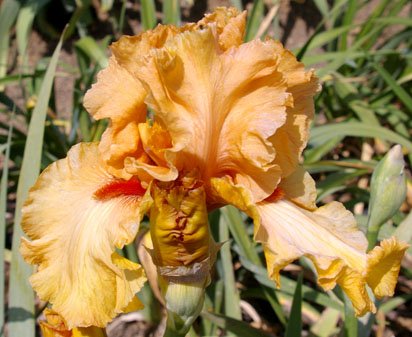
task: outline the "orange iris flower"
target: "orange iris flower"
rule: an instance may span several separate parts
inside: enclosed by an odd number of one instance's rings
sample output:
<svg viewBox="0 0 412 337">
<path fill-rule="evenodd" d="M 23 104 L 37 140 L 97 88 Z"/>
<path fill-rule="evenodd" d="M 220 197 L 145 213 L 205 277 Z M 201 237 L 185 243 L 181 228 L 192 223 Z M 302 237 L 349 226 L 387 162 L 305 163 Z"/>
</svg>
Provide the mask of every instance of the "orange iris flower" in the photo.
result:
<svg viewBox="0 0 412 337">
<path fill-rule="evenodd" d="M 85 95 L 84 106 L 95 119 L 109 118 L 110 123 L 100 143 L 81 143 L 73 147 L 65 158 L 50 165 L 41 175 L 31 190 L 23 212 L 23 228 L 29 239 L 22 238 L 21 252 L 28 263 L 39 265 L 29 281 L 41 299 L 50 302 L 69 328 L 94 326 L 103 327 L 132 302 L 139 308 L 135 295 L 145 283 L 145 272 L 141 266 L 117 254 L 114 250 L 134 241 L 143 215 L 149 215 L 151 244 L 149 251 L 160 282 L 191 282 L 206 287 L 218 247 L 209 234 L 207 211 L 231 203 L 254 219 L 254 239 L 263 245 L 269 277 L 279 284 L 279 270 L 303 255 L 308 257 L 316 268 L 319 286 L 328 291 L 338 284 L 350 298 L 358 316 L 376 310 L 365 289 L 368 285 L 377 297 L 392 295 L 406 245 L 391 237 L 368 253 L 366 237 L 357 227 L 353 215 L 337 201 L 317 208 L 315 182 L 299 164 L 301 153 L 307 143 L 310 123 L 314 114 L 313 97 L 320 88 L 313 70 L 306 71 L 291 52 L 272 39 L 243 43 L 246 13 L 221 7 L 197 23 L 188 24 L 180 28 L 161 25 L 138 36 L 125 36 L 111 46 L 112 55 L 108 67 L 99 73 L 97 81 Z"/>
</svg>

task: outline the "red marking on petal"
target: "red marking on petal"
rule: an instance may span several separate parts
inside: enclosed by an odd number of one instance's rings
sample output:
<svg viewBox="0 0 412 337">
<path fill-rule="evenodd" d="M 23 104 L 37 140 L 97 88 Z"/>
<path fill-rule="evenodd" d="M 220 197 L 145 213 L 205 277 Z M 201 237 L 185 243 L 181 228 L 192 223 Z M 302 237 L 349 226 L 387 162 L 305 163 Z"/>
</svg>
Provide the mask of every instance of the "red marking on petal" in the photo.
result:
<svg viewBox="0 0 412 337">
<path fill-rule="evenodd" d="M 270 202 L 276 202 L 284 198 L 285 197 L 285 193 L 283 189 L 279 187 L 277 187 L 270 196 L 265 199 L 265 201 Z"/>
<path fill-rule="evenodd" d="M 143 196 L 146 190 L 142 186 L 140 182 L 137 178 L 132 178 L 129 180 L 115 180 L 111 181 L 100 188 L 94 192 L 94 197 L 99 200 L 105 200 L 122 196 Z"/>
</svg>

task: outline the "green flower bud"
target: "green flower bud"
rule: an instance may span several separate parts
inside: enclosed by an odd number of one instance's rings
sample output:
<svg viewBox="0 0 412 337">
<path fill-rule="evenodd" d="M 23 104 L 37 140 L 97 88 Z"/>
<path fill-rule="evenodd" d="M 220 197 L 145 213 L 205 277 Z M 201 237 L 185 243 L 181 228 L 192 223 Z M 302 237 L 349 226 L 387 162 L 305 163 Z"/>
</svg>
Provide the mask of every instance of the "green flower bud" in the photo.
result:
<svg viewBox="0 0 412 337">
<path fill-rule="evenodd" d="M 173 333 L 173 336 L 185 336 L 192 325 L 193 321 L 198 317 L 203 307 L 205 293 L 205 289 L 209 282 L 209 260 L 202 263 L 196 263 L 188 268 L 184 266 L 175 268 L 166 267 L 160 268 L 161 274 L 159 277 L 159 284 L 161 292 L 166 304 L 167 314 L 167 330 Z"/>
<path fill-rule="evenodd" d="M 373 173 L 371 181 L 371 196 L 368 214 L 368 232 L 369 250 L 375 245 L 380 227 L 396 213 L 404 200 L 406 195 L 406 180 L 404 172 L 404 161 L 401 146 L 396 144 L 384 157 L 377 165 Z"/>
</svg>

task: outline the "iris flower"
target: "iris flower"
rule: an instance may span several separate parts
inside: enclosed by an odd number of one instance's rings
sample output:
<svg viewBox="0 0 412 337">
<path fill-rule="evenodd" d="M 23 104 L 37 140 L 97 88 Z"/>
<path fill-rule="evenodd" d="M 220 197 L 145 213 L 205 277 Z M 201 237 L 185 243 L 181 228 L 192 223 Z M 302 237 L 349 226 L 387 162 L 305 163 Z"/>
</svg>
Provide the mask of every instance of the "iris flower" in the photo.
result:
<svg viewBox="0 0 412 337">
<path fill-rule="evenodd" d="M 97 81 L 85 95 L 84 106 L 96 120 L 108 118 L 110 122 L 99 143 L 81 143 L 74 146 L 67 155 L 44 170 L 31 190 L 23 211 L 23 228 L 28 238 L 22 238 L 21 252 L 27 262 L 39 266 L 29 280 L 40 298 L 49 302 L 64 321 L 68 329 L 92 326 L 103 327 L 126 308 L 142 306 L 136 296 L 146 280 L 143 267 L 119 255 L 115 250 L 134 241 L 143 215 L 150 217 L 150 243 L 147 247 L 166 303 L 173 302 L 167 291 L 180 284 L 193 285 L 202 290 L 210 281 L 210 272 L 219 247 L 211 238 L 207 215 L 209 211 L 225 205 L 233 205 L 254 219 L 254 239 L 263 245 L 269 277 L 279 286 L 279 270 L 304 255 L 314 263 L 318 276 L 318 283 L 325 291 L 340 286 L 352 302 L 357 316 L 376 309 L 367 292 L 368 286 L 378 298 L 393 294 L 401 260 L 407 245 L 391 237 L 367 253 L 367 242 L 364 235 L 357 227 L 353 215 L 336 201 L 317 208 L 315 182 L 300 164 L 300 156 L 307 142 L 314 111 L 313 97 L 320 88 L 313 70 L 307 71 L 282 44 L 271 39 L 243 43 L 246 13 L 221 7 L 200 21 L 180 27 L 158 25 L 155 29 L 136 36 L 124 36 L 112 45 L 109 66 L 98 74 Z"/>
</svg>

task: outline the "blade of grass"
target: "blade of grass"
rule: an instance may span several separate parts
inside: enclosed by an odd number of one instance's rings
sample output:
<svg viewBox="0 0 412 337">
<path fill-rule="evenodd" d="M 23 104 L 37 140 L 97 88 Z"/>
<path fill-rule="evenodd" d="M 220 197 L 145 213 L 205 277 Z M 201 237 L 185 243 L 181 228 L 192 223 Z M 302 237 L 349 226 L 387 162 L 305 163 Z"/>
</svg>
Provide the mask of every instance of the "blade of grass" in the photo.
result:
<svg viewBox="0 0 412 337">
<path fill-rule="evenodd" d="M 369 58 L 387 55 L 399 55 L 402 53 L 396 50 L 390 49 L 375 50 L 377 51 L 372 50 L 358 51 L 360 50 L 354 51 L 348 51 L 330 52 L 316 53 L 312 55 L 306 55 L 302 58 L 302 62 L 307 66 L 321 63 L 339 59 L 342 60 L 355 60 L 361 58 Z"/>
<path fill-rule="evenodd" d="M 309 142 L 312 146 L 316 147 L 335 137 L 340 136 L 366 137 L 371 138 L 377 138 L 400 144 L 412 152 L 412 142 L 390 130 L 383 127 L 372 125 L 368 125 L 358 122 L 340 122 L 342 123 L 331 124 L 313 127 L 311 133 L 311 138 Z"/>
<path fill-rule="evenodd" d="M 12 260 L 10 272 L 9 307 L 9 323 L 8 327 L 10 336 L 23 336 L 28 337 L 35 336 L 34 297 L 33 291 L 28 281 L 32 268 L 24 262 L 19 252 L 20 238 L 24 235 L 20 226 L 22 216 L 21 209 L 27 197 L 29 189 L 35 182 L 40 170 L 44 128 L 50 96 L 59 56 L 62 45 L 64 32 L 55 50 L 49 64 L 41 87 L 37 104 L 33 111 L 28 131 L 26 143 L 17 191 L 16 210 L 14 220 L 12 250 Z"/>
<path fill-rule="evenodd" d="M 353 24 L 346 26 L 342 26 L 322 32 L 316 35 L 310 42 L 307 48 L 307 51 L 320 47 L 329 43 L 358 26 L 358 25 Z"/>
<path fill-rule="evenodd" d="M 358 335 L 358 322 L 351 302 L 347 296 L 348 295 L 344 294 L 345 311 L 344 328 L 343 326 L 344 337 L 357 337 Z"/>
<path fill-rule="evenodd" d="M 394 233 L 395 238 L 396 237 L 400 240 L 404 241 L 408 243 L 411 242 L 412 238 L 412 210 L 405 219 L 399 224 Z"/>
<path fill-rule="evenodd" d="M 254 245 L 249 238 L 249 236 L 246 231 L 244 222 L 239 211 L 235 207 L 231 206 L 227 206 L 221 209 L 222 216 L 226 219 L 226 223 L 228 224 L 230 231 L 236 242 L 239 246 L 242 255 L 256 265 L 262 265 L 259 257 L 254 247 Z"/>
<path fill-rule="evenodd" d="M 156 16 L 154 0 L 142 0 L 141 3 L 141 15 L 142 25 L 145 31 L 146 30 L 153 29 L 157 23 Z M 166 1 L 164 2 L 168 2 L 170 1 Z"/>
<path fill-rule="evenodd" d="M 248 323 L 224 316 L 207 312 L 202 312 L 201 316 L 206 319 L 211 321 L 221 328 L 231 332 L 236 336 L 249 337 L 268 337 L 271 336 L 262 331 L 255 328 L 251 327 Z"/>
<path fill-rule="evenodd" d="M 10 37 L 9 31 L 15 20 L 19 11 L 21 2 L 17 0 L 5 0 L 1 3 L 0 10 L 0 78 L 4 77 L 7 72 L 8 56 Z M 4 91 L 4 86 L 0 84 L 0 91 Z"/>
<path fill-rule="evenodd" d="M 285 337 L 301 337 L 302 327 L 302 288 L 303 276 L 302 272 L 299 276 L 294 295 L 291 310 L 290 316 L 286 330 Z"/>
<path fill-rule="evenodd" d="M 78 48 L 88 56 L 99 65 L 102 69 L 108 66 L 108 58 L 106 54 L 105 53 L 104 49 L 97 44 L 96 40 L 91 37 L 87 36 L 82 38 L 75 43 L 76 47 Z"/>
<path fill-rule="evenodd" d="M 240 250 L 241 260 L 249 264 L 256 266 L 262 267 L 262 263 L 246 230 L 246 227 L 239 211 L 234 206 L 227 206 L 221 209 L 221 215 L 225 218 L 234 239 Z M 281 305 L 274 290 L 263 287 L 264 293 L 281 323 L 285 325 L 286 321 Z"/>
<path fill-rule="evenodd" d="M 328 4 L 326 0 L 314 0 L 314 2 L 318 9 L 321 13 L 323 17 L 327 17 L 328 16 L 329 8 Z"/>
<path fill-rule="evenodd" d="M 24 5 L 19 12 L 17 19 L 16 26 L 16 37 L 17 45 L 20 57 L 24 57 L 25 53 L 28 43 L 29 37 L 35 16 L 42 7 L 51 0 L 28 0 Z"/>
<path fill-rule="evenodd" d="M 0 279 L 0 303 L 2 304 L 0 307 L 0 337 L 4 337 L 4 307 L 3 303 L 5 303 L 4 296 L 5 272 L 4 274 L 5 246 L 6 220 L 7 202 L 8 178 L 8 169 L 10 153 L 11 139 L 12 134 L 13 130 L 13 123 L 10 122 L 9 127 L 7 138 L 6 148 L 4 157 L 2 165 L 3 169 L 1 180 L 0 189 L 0 246 Z M 10 119 L 12 120 L 14 117 L 14 110 Z"/>
<path fill-rule="evenodd" d="M 311 334 L 317 337 L 327 337 L 336 335 L 338 330 L 337 326 L 339 319 L 341 315 L 340 312 L 330 308 L 326 308 L 322 314 L 319 320 L 312 326 L 310 330 Z"/>
<path fill-rule="evenodd" d="M 343 306 L 341 302 L 337 300 L 332 298 L 327 295 L 312 288 L 308 286 L 302 285 L 303 298 L 307 300 L 324 306 L 333 308 L 342 312 L 343 310 Z M 274 282 L 268 278 L 266 269 L 260 266 L 257 266 L 246 260 L 241 260 L 243 266 L 248 270 L 254 273 L 256 279 L 263 285 L 276 290 L 276 286 Z M 290 279 L 286 277 L 281 275 L 280 278 L 280 282 L 281 286 L 280 290 L 286 293 L 293 295 L 296 288 L 296 281 Z"/>
<path fill-rule="evenodd" d="M 224 217 L 221 216 L 219 226 L 219 242 L 225 243 L 220 249 L 220 253 L 222 265 L 223 268 L 221 277 L 225 285 L 224 292 L 224 312 L 226 316 L 230 317 L 241 320 L 240 301 L 239 293 L 236 287 L 232 261 L 232 256 L 230 248 L 229 237 L 229 231 L 228 226 Z"/>
<path fill-rule="evenodd" d="M 180 4 L 178 0 L 170 0 L 166 1 L 163 1 L 163 23 L 165 24 L 169 24 L 180 25 Z"/>
<path fill-rule="evenodd" d="M 240 0 L 231 0 L 231 4 L 235 7 L 240 11 L 244 10 L 243 9 L 242 1 Z"/>
<path fill-rule="evenodd" d="M 360 7 L 358 1 L 354 0 L 350 0 L 347 2 L 349 2 L 346 10 L 344 16 L 342 24 L 343 26 L 350 25 L 353 21 L 355 17 L 357 11 Z M 339 46 L 339 50 L 343 51 L 347 49 L 347 44 L 348 32 L 346 32 L 340 37 Z"/>
<path fill-rule="evenodd" d="M 396 80 L 392 78 L 392 77 L 388 71 L 379 65 L 375 63 L 373 66 L 392 90 L 398 98 L 402 101 L 409 112 L 410 113 L 412 113 L 412 98 L 407 92 L 407 91 L 397 84 Z"/>
<path fill-rule="evenodd" d="M 253 7 L 248 17 L 246 29 L 245 41 L 249 41 L 253 39 L 255 37 L 258 30 L 264 14 L 264 1 L 262 0 L 255 0 L 254 3 Z"/>
</svg>

